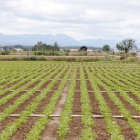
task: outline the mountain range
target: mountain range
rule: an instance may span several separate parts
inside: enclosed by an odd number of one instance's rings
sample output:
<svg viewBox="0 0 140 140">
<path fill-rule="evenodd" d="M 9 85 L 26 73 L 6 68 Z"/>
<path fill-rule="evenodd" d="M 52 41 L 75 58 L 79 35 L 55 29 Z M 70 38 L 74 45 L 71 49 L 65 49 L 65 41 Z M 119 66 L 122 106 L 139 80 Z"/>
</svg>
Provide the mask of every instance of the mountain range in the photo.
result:
<svg viewBox="0 0 140 140">
<path fill-rule="evenodd" d="M 50 44 L 52 45 L 56 42 L 57 42 L 59 46 L 83 46 L 98 47 L 103 47 L 105 44 L 110 45 L 111 48 L 115 48 L 116 44 L 119 43 L 118 41 L 114 40 L 107 40 L 97 39 L 99 40 L 92 39 L 88 39 L 76 40 L 73 38 L 64 34 L 58 34 L 54 35 L 48 34 L 49 35 L 34 34 L 30 35 L 26 34 L 20 35 L 4 35 L 0 33 L 0 41 L 1 45 L 18 45 L 16 44 L 23 45 L 32 46 L 37 44 L 38 41 L 42 41 L 42 42 L 47 44 L 50 45 Z"/>
</svg>

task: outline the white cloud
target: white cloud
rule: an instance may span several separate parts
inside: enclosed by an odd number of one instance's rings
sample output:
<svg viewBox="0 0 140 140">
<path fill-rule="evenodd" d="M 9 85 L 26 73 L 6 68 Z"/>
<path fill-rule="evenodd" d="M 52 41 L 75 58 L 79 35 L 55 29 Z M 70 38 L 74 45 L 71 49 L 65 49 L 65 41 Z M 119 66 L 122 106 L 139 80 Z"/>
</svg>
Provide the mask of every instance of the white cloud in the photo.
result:
<svg viewBox="0 0 140 140">
<path fill-rule="evenodd" d="M 0 33 L 12 35 L 13 34 L 51 34 L 64 33 L 78 40 L 86 38 L 101 39 L 115 39 L 117 40 L 121 38 L 132 37 L 140 42 L 140 19 L 139 21 L 140 13 L 140 0 L 110 0 L 103 1 L 105 0 L 70 0 L 72 1 L 66 0 L 40 0 L 42 1 L 34 0 L 19 0 L 21 1 L 13 0 L 0 0 L 1 5 L 0 6 Z"/>
</svg>

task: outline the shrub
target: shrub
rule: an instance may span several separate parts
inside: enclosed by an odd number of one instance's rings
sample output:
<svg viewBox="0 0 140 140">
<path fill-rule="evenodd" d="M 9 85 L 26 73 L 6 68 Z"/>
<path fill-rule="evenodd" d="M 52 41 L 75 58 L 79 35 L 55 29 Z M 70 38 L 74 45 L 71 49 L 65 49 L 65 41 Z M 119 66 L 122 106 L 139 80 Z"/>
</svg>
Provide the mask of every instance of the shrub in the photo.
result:
<svg viewBox="0 0 140 140">
<path fill-rule="evenodd" d="M 14 61 L 18 61 L 19 60 L 18 57 L 12 57 L 11 60 Z"/>
<path fill-rule="evenodd" d="M 3 50 L 1 54 L 4 55 L 9 55 L 10 53 L 10 51 L 6 50 L 4 52 Z"/>
<path fill-rule="evenodd" d="M 37 57 L 35 56 L 31 56 L 31 58 L 30 59 L 34 61 L 38 60 L 37 59 Z"/>
<path fill-rule="evenodd" d="M 68 49 L 65 51 L 65 55 L 68 56 L 70 52 L 70 49 Z"/>
<path fill-rule="evenodd" d="M 40 57 L 39 59 L 38 57 L 38 61 L 46 61 L 48 59 L 44 57 Z"/>
</svg>

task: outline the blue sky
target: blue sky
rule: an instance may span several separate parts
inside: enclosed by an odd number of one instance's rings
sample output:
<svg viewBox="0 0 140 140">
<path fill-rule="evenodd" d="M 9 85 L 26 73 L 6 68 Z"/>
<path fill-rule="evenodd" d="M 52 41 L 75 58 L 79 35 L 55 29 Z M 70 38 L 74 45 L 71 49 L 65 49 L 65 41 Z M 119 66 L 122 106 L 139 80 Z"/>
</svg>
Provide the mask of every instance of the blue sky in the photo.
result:
<svg viewBox="0 0 140 140">
<path fill-rule="evenodd" d="M 72 37 L 77 40 L 86 39 L 99 39 L 116 40 L 120 41 L 125 38 L 132 38 L 139 42 L 140 42 L 140 0 L 39 0 L 41 1 L 35 0 L 0 0 L 0 33 L 7 35 L 32 34 L 52 34 L 54 35 L 59 33 L 63 33 L 67 35 Z"/>
</svg>

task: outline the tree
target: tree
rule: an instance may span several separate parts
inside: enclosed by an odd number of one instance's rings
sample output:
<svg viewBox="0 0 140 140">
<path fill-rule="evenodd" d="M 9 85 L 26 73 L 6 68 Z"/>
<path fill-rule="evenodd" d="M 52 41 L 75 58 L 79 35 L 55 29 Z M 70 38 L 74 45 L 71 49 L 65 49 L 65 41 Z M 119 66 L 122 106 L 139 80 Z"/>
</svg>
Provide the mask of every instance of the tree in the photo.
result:
<svg viewBox="0 0 140 140">
<path fill-rule="evenodd" d="M 26 48 L 22 49 L 25 51 L 30 51 Z"/>
<path fill-rule="evenodd" d="M 119 44 L 116 44 L 116 48 L 121 51 L 125 51 L 125 53 L 129 52 L 130 49 L 138 48 L 137 47 L 135 43 L 135 40 L 131 39 L 126 39 L 122 40 Z"/>
<path fill-rule="evenodd" d="M 108 52 L 110 51 L 110 46 L 108 45 L 104 45 L 103 47 L 103 51 Z"/>
<path fill-rule="evenodd" d="M 68 49 L 65 51 L 65 55 L 67 55 L 68 56 L 70 52 L 70 49 Z"/>
<path fill-rule="evenodd" d="M 58 43 L 56 41 L 54 44 L 55 47 L 58 47 Z"/>
<path fill-rule="evenodd" d="M 43 44 L 41 41 L 38 41 L 37 44 L 37 46 L 41 47 Z"/>
</svg>

